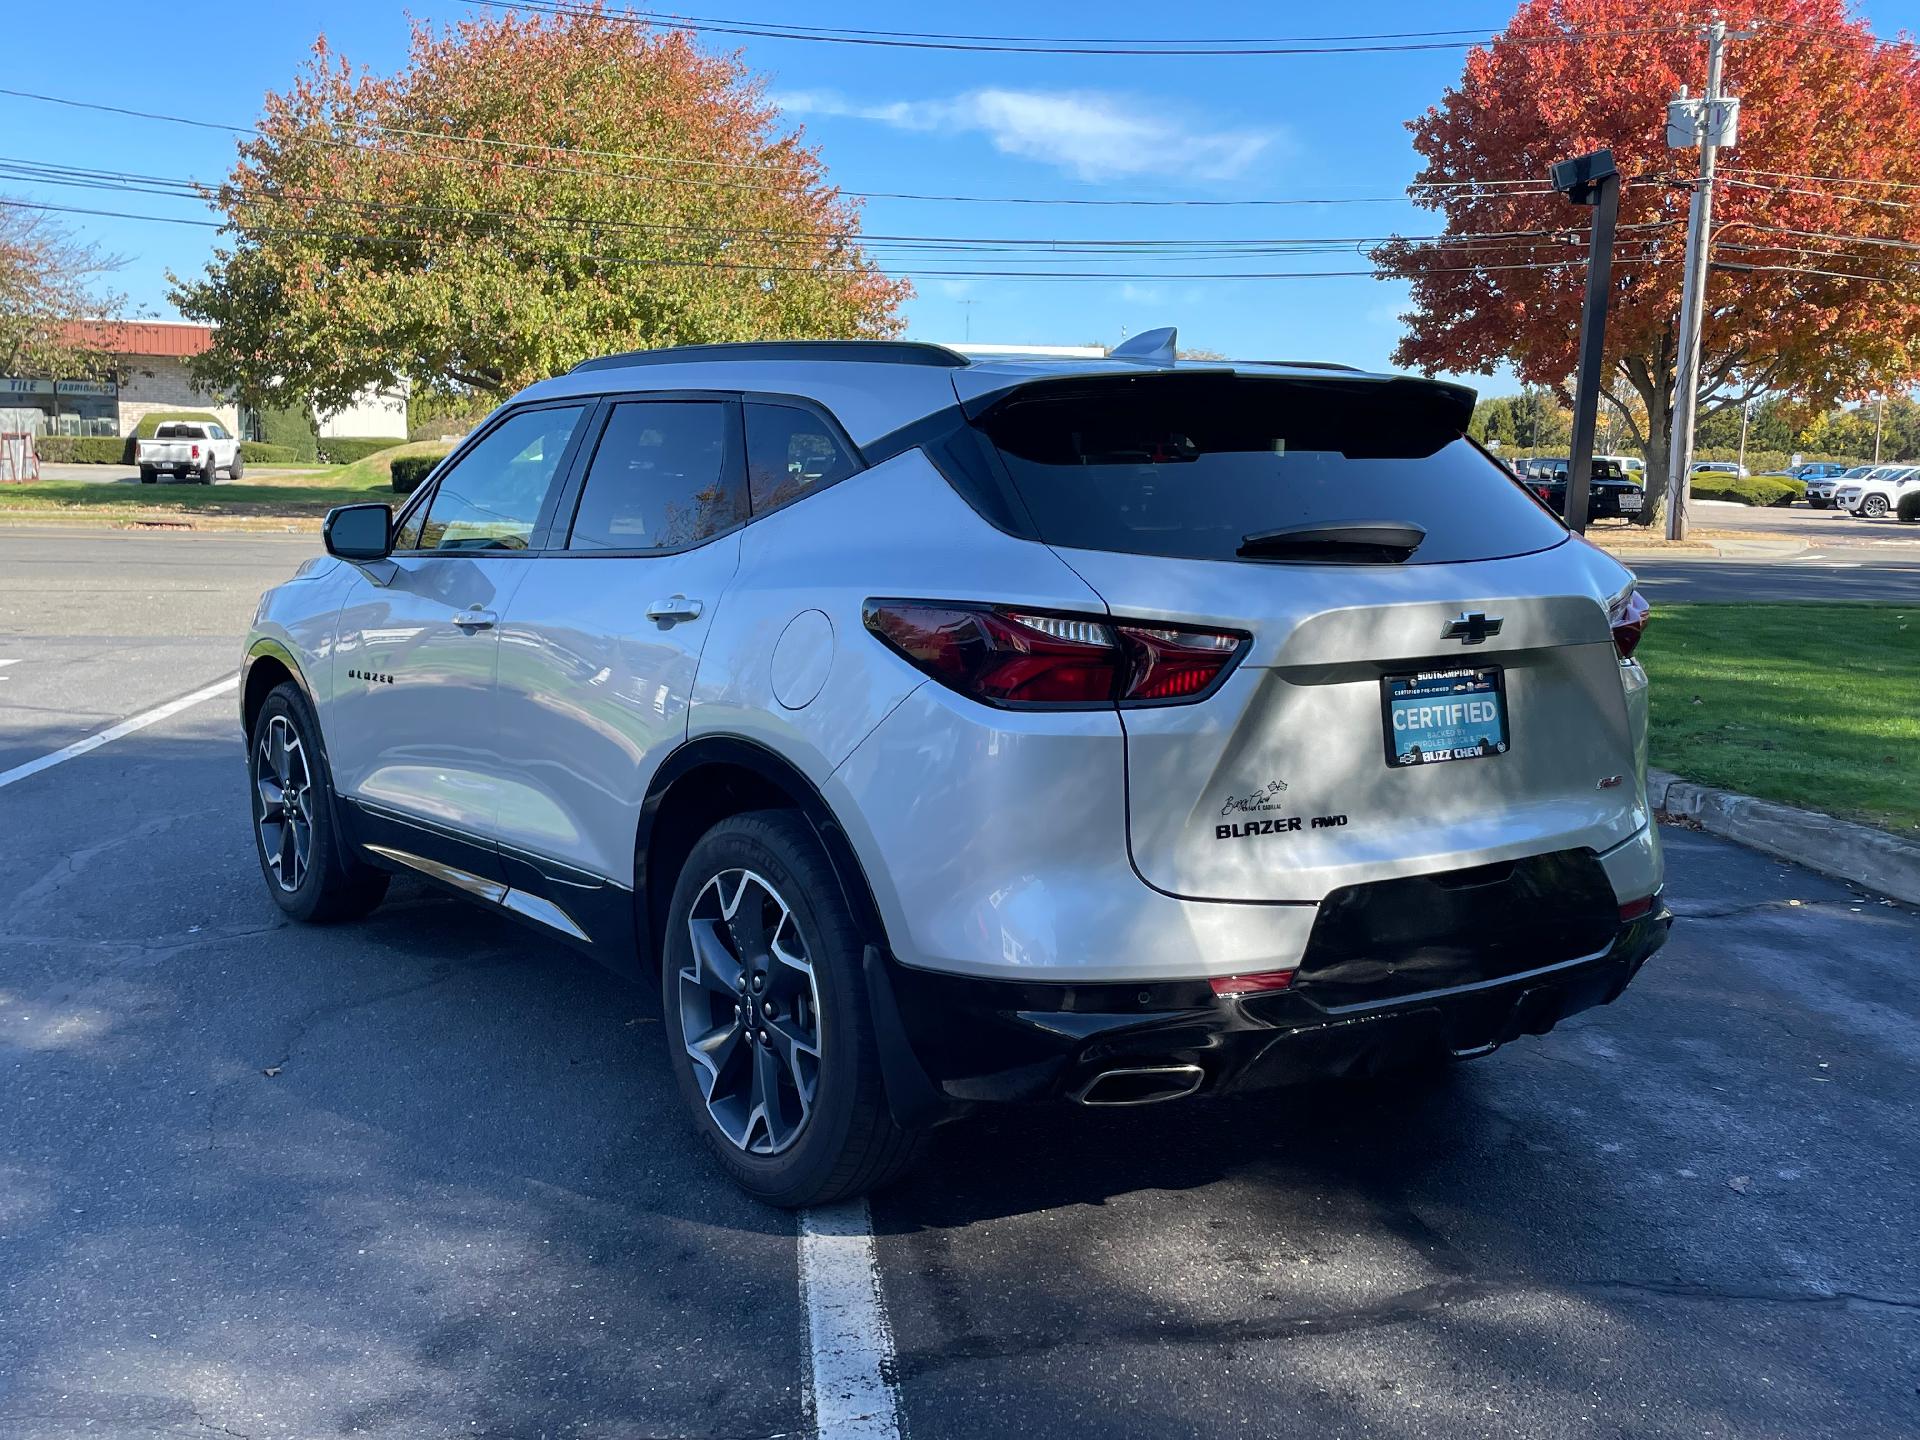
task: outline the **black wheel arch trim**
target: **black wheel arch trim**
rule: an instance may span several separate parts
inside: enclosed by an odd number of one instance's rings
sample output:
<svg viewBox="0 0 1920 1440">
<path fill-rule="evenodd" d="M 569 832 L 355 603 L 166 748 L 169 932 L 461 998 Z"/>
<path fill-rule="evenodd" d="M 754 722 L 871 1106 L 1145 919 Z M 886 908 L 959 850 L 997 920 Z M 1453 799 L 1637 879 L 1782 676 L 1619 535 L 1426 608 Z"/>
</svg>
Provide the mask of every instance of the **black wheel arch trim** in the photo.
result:
<svg viewBox="0 0 1920 1440">
<path fill-rule="evenodd" d="M 655 823 L 674 785 L 709 764 L 743 768 L 789 794 L 821 843 L 863 942 L 861 965 L 889 1108 L 897 1124 L 919 1130 L 958 1116 L 964 1110 L 939 1091 L 915 1053 L 900 1012 L 890 974 L 893 964 L 882 918 L 863 867 L 844 828 L 817 786 L 790 762 L 758 742 L 737 735 L 708 735 L 691 740 L 675 751 L 657 770 L 643 802 L 635 853 L 635 927 L 644 967 L 656 967 L 664 957 L 653 953 L 656 933 L 654 905 L 666 903 L 672 886 L 663 886 L 664 894 L 650 894 L 647 882 Z"/>
<path fill-rule="evenodd" d="M 657 820 L 670 792 L 678 782 L 705 766 L 724 765 L 745 769 L 789 794 L 823 845 L 864 942 L 887 949 L 885 929 L 865 872 L 844 829 L 817 787 L 793 764 L 760 743 L 741 736 L 718 734 L 698 737 L 677 748 L 657 769 L 642 803 L 635 850 L 633 891 L 639 904 L 648 908 L 639 917 L 644 958 L 656 963 L 652 905 L 666 903 L 668 894 L 649 895 L 647 882 Z"/>
</svg>

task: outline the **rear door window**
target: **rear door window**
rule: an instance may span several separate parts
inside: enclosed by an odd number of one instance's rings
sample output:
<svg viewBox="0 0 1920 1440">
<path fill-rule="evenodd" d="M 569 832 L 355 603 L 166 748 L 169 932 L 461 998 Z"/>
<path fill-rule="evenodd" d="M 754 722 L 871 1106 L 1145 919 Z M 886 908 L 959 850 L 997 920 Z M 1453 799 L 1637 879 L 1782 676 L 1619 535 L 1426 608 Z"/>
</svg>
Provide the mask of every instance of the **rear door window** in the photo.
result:
<svg viewBox="0 0 1920 1440">
<path fill-rule="evenodd" d="M 1418 382 L 1175 375 L 1053 383 L 1015 391 L 976 420 L 995 448 L 1039 539 L 1058 546 L 1196 559 L 1234 560 L 1247 537 L 1290 527 L 1360 521 L 1412 522 L 1427 533 L 1407 563 L 1443 563 L 1492 558 L 1547 549 L 1566 540 L 1566 528 L 1522 489 L 1512 475 L 1461 436 L 1466 416 L 1457 394 Z"/>
<path fill-rule="evenodd" d="M 733 437 L 737 423 L 735 407 L 726 401 L 637 401 L 613 406 L 585 479 L 568 544 L 569 550 L 670 551 L 697 545 L 746 521 L 749 505 Z"/>
<path fill-rule="evenodd" d="M 853 473 L 859 466 L 835 434 L 833 427 L 814 413 L 797 406 L 752 402 L 745 406 L 747 461 L 751 503 L 755 514 L 765 513 Z"/>
</svg>

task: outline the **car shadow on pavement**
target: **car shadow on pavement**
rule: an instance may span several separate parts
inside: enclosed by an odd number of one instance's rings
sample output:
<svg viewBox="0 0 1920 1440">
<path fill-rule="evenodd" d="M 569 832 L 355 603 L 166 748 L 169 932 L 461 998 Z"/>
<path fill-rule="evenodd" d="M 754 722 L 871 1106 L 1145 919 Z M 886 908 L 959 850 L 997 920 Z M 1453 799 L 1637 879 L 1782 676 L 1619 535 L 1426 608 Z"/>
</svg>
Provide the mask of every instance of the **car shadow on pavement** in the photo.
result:
<svg viewBox="0 0 1920 1440">
<path fill-rule="evenodd" d="M 0 1135 L 0 1434 L 124 1433 L 206 1423 L 238 1433 L 771 1434 L 804 1429 L 805 1324 L 796 1287 L 792 1217 L 747 1201 L 709 1164 L 672 1088 L 652 995 L 522 927 L 404 880 L 366 921 L 322 928 L 289 924 L 264 893 L 248 827 L 244 773 L 230 718 L 205 712 L 206 739 L 143 732 L 0 792 L 0 1065 L 9 1086 Z"/>
</svg>

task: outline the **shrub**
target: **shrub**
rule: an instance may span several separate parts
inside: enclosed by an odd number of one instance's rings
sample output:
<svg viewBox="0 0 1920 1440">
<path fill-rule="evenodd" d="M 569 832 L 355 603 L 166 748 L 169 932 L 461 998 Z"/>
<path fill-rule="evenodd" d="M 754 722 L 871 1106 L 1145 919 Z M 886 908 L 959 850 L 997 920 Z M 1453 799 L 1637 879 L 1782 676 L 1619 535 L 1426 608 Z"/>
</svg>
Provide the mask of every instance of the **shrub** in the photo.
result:
<svg viewBox="0 0 1920 1440">
<path fill-rule="evenodd" d="M 329 464 L 350 464 L 383 450 L 407 443 L 405 437 L 378 437 L 356 438 L 325 438 L 317 441 L 318 459 Z"/>
<path fill-rule="evenodd" d="M 152 439 L 160 423 L 185 422 L 207 424 L 226 424 L 219 416 L 206 411 L 187 411 L 169 412 L 164 411 L 148 413 L 141 418 L 129 438 Z"/>
<path fill-rule="evenodd" d="M 1689 491 L 1694 498 L 1727 501 L 1753 506 L 1776 507 L 1789 505 L 1805 497 L 1805 484 L 1784 476 L 1755 476 L 1742 478 L 1729 475 L 1708 473 L 1692 475 Z"/>
<path fill-rule="evenodd" d="M 125 450 L 129 442 L 119 437 L 78 437 L 40 436 L 35 438 L 35 451 L 41 463 L 72 464 L 101 464 L 116 465 L 124 463 Z"/>
<path fill-rule="evenodd" d="M 389 463 L 393 491 L 404 494 L 410 493 L 420 485 L 444 456 L 412 456 L 395 458 Z"/>
<path fill-rule="evenodd" d="M 300 463 L 317 463 L 319 459 L 316 432 L 312 418 L 305 406 L 274 409 L 259 409 L 258 418 L 264 443 L 291 449 L 293 461 Z"/>
<path fill-rule="evenodd" d="M 1897 512 L 1899 520 L 1907 522 L 1920 521 L 1920 490 L 1914 490 L 1901 496 L 1898 503 Z"/>
<path fill-rule="evenodd" d="M 298 457 L 292 447 L 270 443 L 243 441 L 240 448 L 242 460 L 248 465 L 288 465 L 298 463 Z"/>
</svg>

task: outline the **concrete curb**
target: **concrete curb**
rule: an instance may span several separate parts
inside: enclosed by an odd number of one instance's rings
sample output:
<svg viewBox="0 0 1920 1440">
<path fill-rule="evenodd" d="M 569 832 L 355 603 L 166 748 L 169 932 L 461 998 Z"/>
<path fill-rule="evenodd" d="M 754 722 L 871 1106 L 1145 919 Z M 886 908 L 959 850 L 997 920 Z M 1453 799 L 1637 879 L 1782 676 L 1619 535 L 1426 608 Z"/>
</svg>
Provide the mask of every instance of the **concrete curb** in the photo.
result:
<svg viewBox="0 0 1920 1440">
<path fill-rule="evenodd" d="M 1706 831 L 1910 904 L 1920 904 L 1920 843 L 1857 823 L 1690 782 L 1668 772 L 1649 769 L 1647 794 L 1654 811 L 1696 822 Z"/>
</svg>

